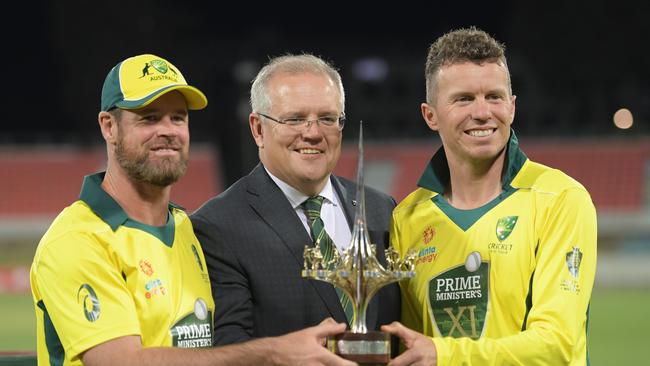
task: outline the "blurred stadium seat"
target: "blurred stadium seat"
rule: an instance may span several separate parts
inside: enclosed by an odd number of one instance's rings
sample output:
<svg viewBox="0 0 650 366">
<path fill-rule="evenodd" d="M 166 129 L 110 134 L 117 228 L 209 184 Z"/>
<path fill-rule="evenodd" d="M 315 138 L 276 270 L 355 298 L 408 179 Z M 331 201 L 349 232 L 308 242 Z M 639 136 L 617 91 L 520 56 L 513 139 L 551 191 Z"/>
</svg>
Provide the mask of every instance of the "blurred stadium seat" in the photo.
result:
<svg viewBox="0 0 650 366">
<path fill-rule="evenodd" d="M 4 150 L 0 152 L 0 171 L 6 172 L 0 181 L 0 190 L 3 194 L 3 199 L 0 203 L 0 221 L 5 220 L 40 218 L 51 219 L 78 198 L 83 176 L 105 169 L 106 153 L 100 148 L 88 150 L 57 148 L 42 148 L 38 149 L 26 149 Z M 172 201 L 184 207 L 190 212 L 198 208 L 205 199 L 223 190 L 220 172 L 220 160 L 215 151 L 207 146 L 196 146 L 191 149 L 189 166 L 186 175 L 172 188 Z"/>
<path fill-rule="evenodd" d="M 28 290 L 26 271 L 37 243 L 55 215 L 77 198 L 83 175 L 104 169 L 105 152 L 99 148 L 84 150 L 72 148 L 6 149 L 0 150 L 0 171 L 4 172 L 0 185 L 3 198 L 0 202 L 0 246 L 6 259 L 0 261 L 0 292 L 24 292 Z M 580 182 L 589 190 L 598 211 L 599 223 L 599 252 L 633 248 L 650 258 L 650 143 L 650 138 L 625 141 L 568 139 L 564 140 L 521 140 L 522 148 L 531 159 L 562 170 Z M 366 184 L 391 194 L 398 202 L 414 189 L 424 167 L 439 144 L 438 142 L 425 143 L 420 140 L 416 142 L 366 143 Z M 223 191 L 222 161 L 216 150 L 205 145 L 195 145 L 192 149 L 190 163 L 187 174 L 172 190 L 172 200 L 192 212 L 210 197 Z M 356 180 L 357 147 L 353 142 L 345 146 L 335 173 Z M 649 274 L 637 278 L 635 282 L 643 281 Z M 18 272 L 14 265 L 22 265 Z"/>
</svg>

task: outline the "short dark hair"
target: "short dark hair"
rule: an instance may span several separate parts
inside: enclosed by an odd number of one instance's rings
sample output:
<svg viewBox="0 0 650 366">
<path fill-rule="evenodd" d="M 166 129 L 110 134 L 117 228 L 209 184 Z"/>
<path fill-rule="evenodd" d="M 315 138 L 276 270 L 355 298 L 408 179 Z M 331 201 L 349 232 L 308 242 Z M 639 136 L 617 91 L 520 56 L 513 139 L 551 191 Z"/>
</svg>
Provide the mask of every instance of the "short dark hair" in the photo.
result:
<svg viewBox="0 0 650 366">
<path fill-rule="evenodd" d="M 122 115 L 122 109 L 118 108 L 113 108 L 108 111 L 108 113 L 112 115 L 116 120 L 118 123 L 121 119 Z"/>
<path fill-rule="evenodd" d="M 432 103 L 434 99 L 437 73 L 442 66 L 446 66 L 458 63 L 469 62 L 480 64 L 487 62 L 502 63 L 508 73 L 508 80 L 510 92 L 511 92 L 510 80 L 505 53 L 505 46 L 483 31 L 475 27 L 457 29 L 447 33 L 440 37 L 430 46 L 425 67 L 426 93 L 427 102 Z"/>
</svg>

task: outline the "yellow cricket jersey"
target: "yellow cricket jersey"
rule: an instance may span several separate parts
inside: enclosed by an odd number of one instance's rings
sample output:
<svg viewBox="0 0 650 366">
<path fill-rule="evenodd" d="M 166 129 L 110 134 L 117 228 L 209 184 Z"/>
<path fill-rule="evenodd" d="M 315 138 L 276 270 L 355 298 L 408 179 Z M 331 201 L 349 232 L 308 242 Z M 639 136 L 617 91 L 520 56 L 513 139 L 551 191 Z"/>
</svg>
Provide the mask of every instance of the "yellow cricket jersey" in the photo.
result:
<svg viewBox="0 0 650 366">
<path fill-rule="evenodd" d="M 101 187 L 103 172 L 85 177 L 79 200 L 61 212 L 39 243 L 31 269 L 30 278 L 37 319 L 37 353 L 39 365 L 81 365 L 80 357 L 83 352 L 99 344 L 121 336 L 140 335 L 143 346 L 210 347 L 212 343 L 214 305 L 204 257 L 189 219 L 184 211 L 173 205 L 169 207 L 168 223 L 162 227 L 148 226 L 130 219 L 122 209 Z"/>
<path fill-rule="evenodd" d="M 404 256 L 410 249 L 416 252 L 416 277 L 402 283 L 402 320 L 405 325 L 433 338 L 438 354 L 438 365 L 584 365 L 588 363 L 586 336 L 589 302 L 595 275 L 597 230 L 595 208 L 588 193 L 582 185 L 558 170 L 530 161 L 520 150 L 513 131 L 508 146 L 501 195 L 481 208 L 462 211 L 451 206 L 441 195 L 450 176 L 443 148 L 435 154 L 414 191 L 394 209 L 391 233 L 391 244 Z"/>
</svg>

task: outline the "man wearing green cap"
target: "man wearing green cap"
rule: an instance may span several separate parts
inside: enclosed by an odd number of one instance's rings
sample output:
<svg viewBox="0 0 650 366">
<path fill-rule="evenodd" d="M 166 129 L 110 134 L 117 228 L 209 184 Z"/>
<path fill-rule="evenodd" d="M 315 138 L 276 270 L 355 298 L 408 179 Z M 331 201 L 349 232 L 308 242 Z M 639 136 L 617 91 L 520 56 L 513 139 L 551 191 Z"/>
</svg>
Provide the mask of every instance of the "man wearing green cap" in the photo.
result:
<svg viewBox="0 0 650 366">
<path fill-rule="evenodd" d="M 171 185 L 184 175 L 188 160 L 189 146 L 188 111 L 206 108 L 207 99 L 201 91 L 187 84 L 180 71 L 167 61 L 155 55 L 145 54 L 126 59 L 115 66 L 109 73 L 104 83 L 98 120 L 103 137 L 106 141 L 108 158 L 106 171 L 86 176 L 78 200 L 60 213 L 39 243 L 31 270 L 30 278 L 37 319 L 37 352 L 40 364 L 59 365 L 89 364 L 94 365 L 185 364 L 200 365 L 265 364 L 349 364 L 321 347 L 325 336 L 342 332 L 346 326 L 330 320 L 317 326 L 276 338 L 267 338 L 232 347 L 212 348 L 214 303 L 204 257 L 189 220 L 183 209 L 169 202 Z M 180 348 L 207 348 L 202 350 L 184 350 Z"/>
</svg>

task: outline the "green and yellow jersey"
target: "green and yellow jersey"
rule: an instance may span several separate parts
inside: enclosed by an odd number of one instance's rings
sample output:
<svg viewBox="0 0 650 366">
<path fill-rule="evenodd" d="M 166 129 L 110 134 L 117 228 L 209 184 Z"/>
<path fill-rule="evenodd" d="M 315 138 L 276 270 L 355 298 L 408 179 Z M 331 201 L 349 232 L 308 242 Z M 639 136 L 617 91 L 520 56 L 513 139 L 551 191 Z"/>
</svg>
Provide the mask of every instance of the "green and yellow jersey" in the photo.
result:
<svg viewBox="0 0 650 366">
<path fill-rule="evenodd" d="M 81 365 L 80 357 L 83 352 L 99 344 L 115 338 L 130 335 L 139 335 L 143 346 L 208 347 L 212 345 L 214 303 L 204 257 L 189 219 L 184 211 L 170 204 L 167 225 L 160 227 L 148 226 L 130 219 L 122 209 L 100 186 L 103 173 L 86 176 L 79 199 L 60 213 L 39 243 L 31 269 L 30 278 L 37 319 L 37 354 L 40 365 Z"/>
<path fill-rule="evenodd" d="M 394 209 L 391 233 L 391 243 L 404 257 L 408 251 L 415 252 L 416 277 L 402 283 L 402 320 L 405 325 L 433 338 L 438 354 L 438 365 L 583 365 L 587 363 L 586 333 L 589 301 L 595 276 L 596 260 L 596 213 L 589 194 L 581 184 L 559 171 L 531 161 L 520 150 L 513 132 L 509 142 L 502 183 L 503 190 L 500 196 L 482 207 L 470 210 L 460 210 L 451 206 L 441 195 L 450 176 L 443 148 L 435 154 L 414 191 Z"/>
</svg>

